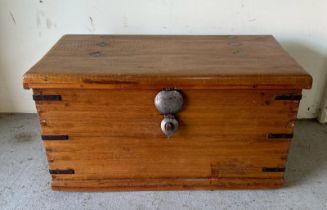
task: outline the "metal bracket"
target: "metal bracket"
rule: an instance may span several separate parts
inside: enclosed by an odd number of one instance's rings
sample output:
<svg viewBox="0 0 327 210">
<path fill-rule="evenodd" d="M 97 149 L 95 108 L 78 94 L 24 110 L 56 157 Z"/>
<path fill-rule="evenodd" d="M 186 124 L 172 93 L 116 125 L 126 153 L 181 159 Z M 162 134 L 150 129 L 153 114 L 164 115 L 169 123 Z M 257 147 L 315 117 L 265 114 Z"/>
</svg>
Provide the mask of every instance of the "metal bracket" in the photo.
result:
<svg viewBox="0 0 327 210">
<path fill-rule="evenodd" d="M 279 96 L 275 96 L 275 100 L 291 100 L 300 101 L 302 99 L 302 95 L 277 95 Z"/>
<path fill-rule="evenodd" d="M 61 95 L 43 95 L 39 94 L 37 95 L 33 95 L 33 100 L 36 101 L 60 101 L 62 100 Z"/>
<path fill-rule="evenodd" d="M 285 168 L 281 167 L 272 168 L 268 167 L 264 167 L 263 169 L 262 167 L 262 172 L 285 172 Z"/>
<path fill-rule="evenodd" d="M 50 169 L 49 172 L 51 174 L 73 174 L 76 172 L 72 169 L 56 169 L 54 170 Z"/>
<path fill-rule="evenodd" d="M 269 133 L 267 136 L 268 139 L 274 139 L 278 138 L 287 139 L 292 139 L 293 137 L 293 133 L 287 134 L 289 133 Z"/>
<path fill-rule="evenodd" d="M 43 135 L 41 136 L 42 140 L 68 140 L 69 138 L 69 136 L 67 135 Z"/>
</svg>

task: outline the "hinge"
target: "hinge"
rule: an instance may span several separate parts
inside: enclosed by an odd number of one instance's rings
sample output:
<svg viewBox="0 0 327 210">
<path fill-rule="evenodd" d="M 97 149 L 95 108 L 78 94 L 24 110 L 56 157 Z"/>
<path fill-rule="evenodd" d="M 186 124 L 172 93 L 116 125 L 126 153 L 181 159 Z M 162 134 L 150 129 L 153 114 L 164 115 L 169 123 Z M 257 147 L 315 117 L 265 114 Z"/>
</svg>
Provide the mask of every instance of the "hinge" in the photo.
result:
<svg viewBox="0 0 327 210">
<path fill-rule="evenodd" d="M 61 101 L 61 95 L 43 95 L 37 94 L 39 95 L 33 95 L 33 100 L 36 101 Z"/>
<path fill-rule="evenodd" d="M 41 136 L 42 140 L 68 140 L 69 138 L 69 136 L 67 135 L 43 135 Z"/>
<path fill-rule="evenodd" d="M 76 172 L 72 169 L 56 169 L 54 170 L 50 169 L 49 172 L 51 174 L 73 174 Z"/>
<path fill-rule="evenodd" d="M 302 99 L 302 95 L 277 95 L 279 96 L 275 96 L 275 100 L 293 100 L 298 101 Z"/>
<path fill-rule="evenodd" d="M 281 167 L 283 168 L 277 167 L 275 168 L 271 167 L 273 168 L 268 167 L 264 167 L 263 169 L 262 167 L 262 172 L 285 172 L 285 168 Z"/>
<path fill-rule="evenodd" d="M 293 133 L 288 134 L 290 133 L 269 133 L 267 136 L 268 139 L 274 139 L 279 138 L 288 139 L 292 139 L 293 137 Z"/>
</svg>

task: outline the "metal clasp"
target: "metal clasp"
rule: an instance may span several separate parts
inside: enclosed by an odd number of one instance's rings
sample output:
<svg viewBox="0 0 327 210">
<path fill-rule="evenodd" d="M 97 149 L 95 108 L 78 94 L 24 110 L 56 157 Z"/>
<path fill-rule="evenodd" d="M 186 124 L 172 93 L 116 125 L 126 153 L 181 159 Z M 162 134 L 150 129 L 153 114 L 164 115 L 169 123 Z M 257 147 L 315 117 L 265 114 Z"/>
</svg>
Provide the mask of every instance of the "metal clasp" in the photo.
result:
<svg viewBox="0 0 327 210">
<path fill-rule="evenodd" d="M 178 128 L 179 124 L 175 116 L 175 114 L 182 110 L 183 102 L 183 97 L 181 93 L 177 90 L 173 88 L 163 88 L 155 97 L 155 98 L 154 102 L 157 109 L 160 113 L 164 114 L 164 118 L 161 122 L 161 129 L 164 134 L 168 137 L 170 137 L 175 134 Z"/>
</svg>

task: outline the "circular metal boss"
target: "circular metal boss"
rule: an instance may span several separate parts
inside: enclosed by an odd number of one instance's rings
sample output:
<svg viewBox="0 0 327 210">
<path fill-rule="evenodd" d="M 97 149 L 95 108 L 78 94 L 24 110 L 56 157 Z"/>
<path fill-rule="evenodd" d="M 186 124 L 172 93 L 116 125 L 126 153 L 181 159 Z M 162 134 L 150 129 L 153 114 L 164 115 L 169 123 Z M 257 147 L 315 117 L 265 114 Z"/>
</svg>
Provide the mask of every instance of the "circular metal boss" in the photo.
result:
<svg viewBox="0 0 327 210">
<path fill-rule="evenodd" d="M 161 122 L 161 129 L 164 134 L 168 137 L 170 137 L 175 134 L 178 128 L 179 124 L 178 122 L 173 115 L 165 115 L 163 120 Z"/>
<path fill-rule="evenodd" d="M 175 114 L 179 112 L 182 108 L 183 104 L 183 98 L 182 94 L 178 91 L 173 89 L 170 89 L 166 90 L 161 90 L 155 97 L 154 103 L 158 111 L 163 114 Z"/>
</svg>

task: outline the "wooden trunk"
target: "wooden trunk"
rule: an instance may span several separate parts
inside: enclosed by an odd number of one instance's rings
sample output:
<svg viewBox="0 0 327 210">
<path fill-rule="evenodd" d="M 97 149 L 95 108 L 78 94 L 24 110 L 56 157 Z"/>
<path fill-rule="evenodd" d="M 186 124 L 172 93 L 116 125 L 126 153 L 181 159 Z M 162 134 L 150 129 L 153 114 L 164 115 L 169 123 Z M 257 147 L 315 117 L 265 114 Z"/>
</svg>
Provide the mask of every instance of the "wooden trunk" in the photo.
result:
<svg viewBox="0 0 327 210">
<path fill-rule="evenodd" d="M 24 87 L 33 89 L 34 98 L 39 116 L 42 136 L 52 176 L 52 188 L 56 190 L 89 191 L 199 189 L 231 189 L 274 188 L 282 186 L 287 156 L 302 90 L 311 86 L 311 77 L 285 53 L 272 36 L 131 36 L 69 35 L 63 37 L 24 77 Z M 155 95 L 164 88 L 176 89 L 182 94 L 184 102 L 182 110 L 174 114 L 179 123 L 176 134 L 168 138 L 162 132 L 160 126 L 163 116 L 154 105 Z"/>
</svg>

